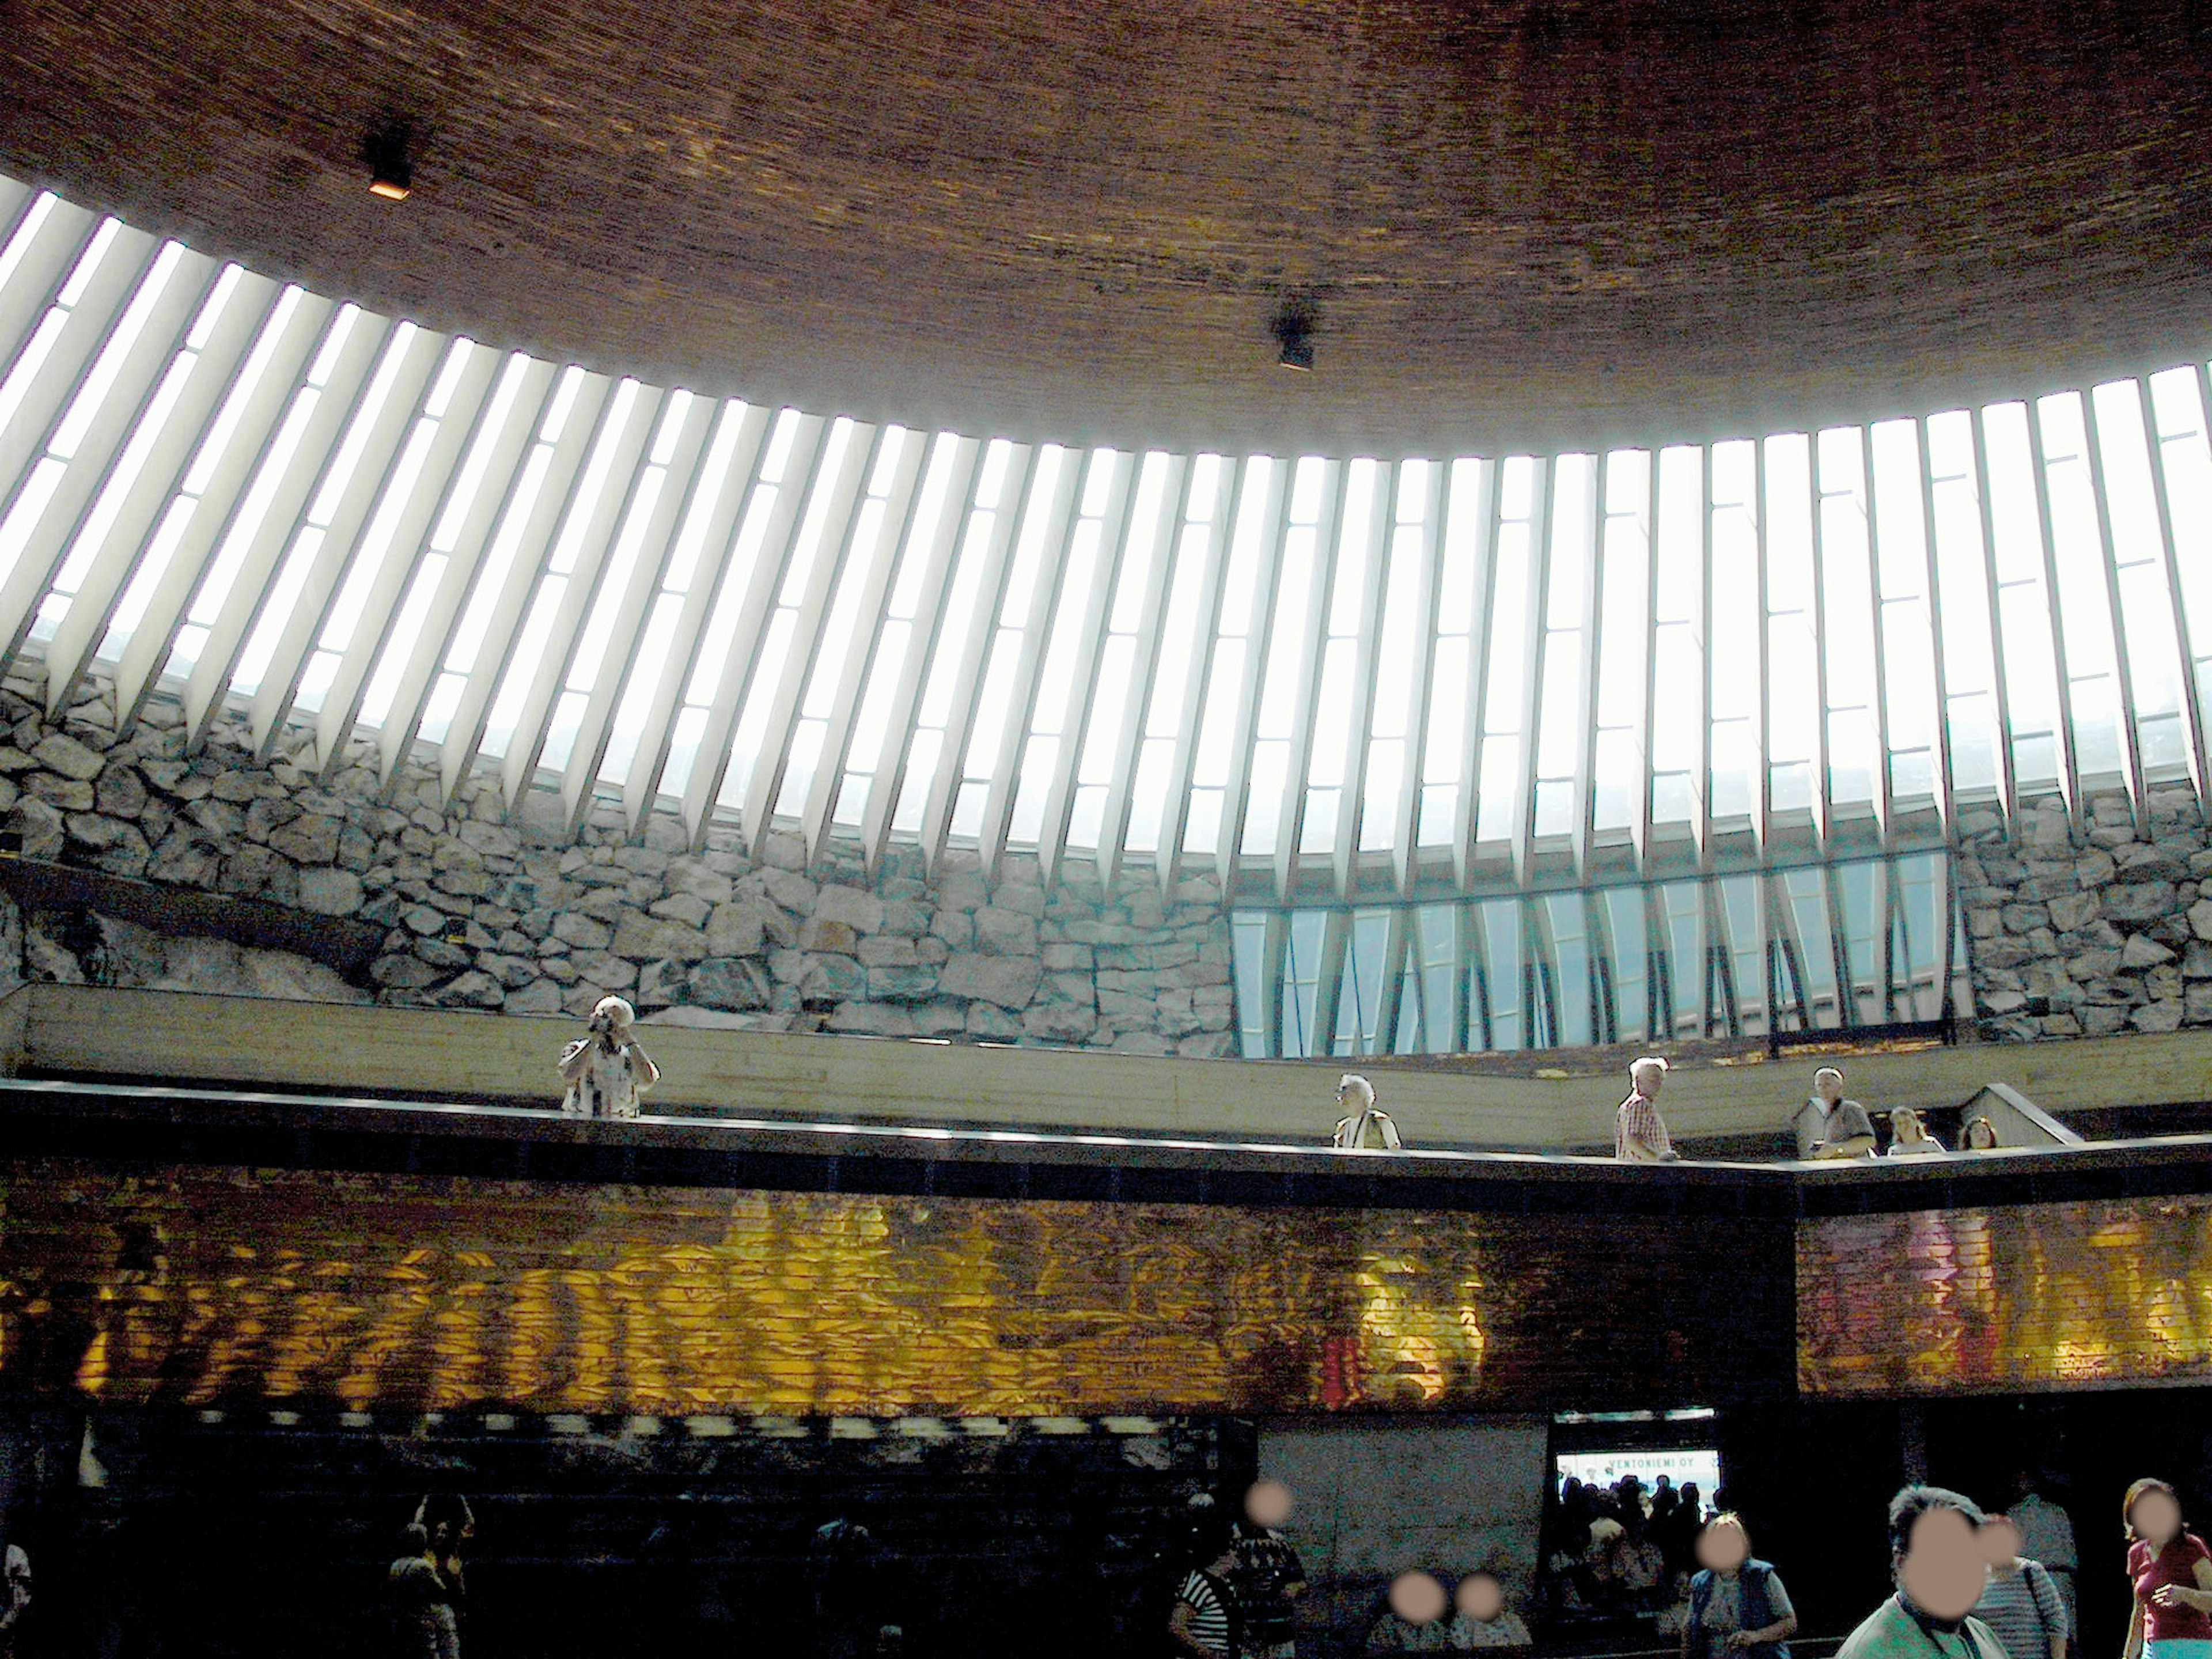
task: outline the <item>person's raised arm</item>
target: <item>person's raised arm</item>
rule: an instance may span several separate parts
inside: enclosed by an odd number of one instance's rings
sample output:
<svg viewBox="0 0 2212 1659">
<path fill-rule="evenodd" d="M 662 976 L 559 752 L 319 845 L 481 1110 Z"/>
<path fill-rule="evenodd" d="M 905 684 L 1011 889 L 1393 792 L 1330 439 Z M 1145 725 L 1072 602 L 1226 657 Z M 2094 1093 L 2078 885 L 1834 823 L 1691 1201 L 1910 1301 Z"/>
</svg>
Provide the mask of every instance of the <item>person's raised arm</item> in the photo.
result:
<svg viewBox="0 0 2212 1659">
<path fill-rule="evenodd" d="M 558 1063 L 558 1069 L 565 1082 L 573 1085 L 580 1080 L 589 1068 L 591 1059 L 591 1052 L 595 1038 L 588 1036 L 572 1042 L 563 1052 Z"/>
<path fill-rule="evenodd" d="M 660 1077 L 659 1069 L 635 1039 L 628 1040 L 628 1048 L 638 1073 L 636 1082 L 639 1088 L 648 1088 L 658 1083 Z"/>
<path fill-rule="evenodd" d="M 1181 1651 L 1194 1656 L 1198 1659 L 1217 1659 L 1212 1650 L 1197 1639 L 1194 1631 L 1195 1608 L 1187 1601 L 1178 1600 L 1170 1617 L 1169 1633 L 1171 1640 Z"/>
</svg>

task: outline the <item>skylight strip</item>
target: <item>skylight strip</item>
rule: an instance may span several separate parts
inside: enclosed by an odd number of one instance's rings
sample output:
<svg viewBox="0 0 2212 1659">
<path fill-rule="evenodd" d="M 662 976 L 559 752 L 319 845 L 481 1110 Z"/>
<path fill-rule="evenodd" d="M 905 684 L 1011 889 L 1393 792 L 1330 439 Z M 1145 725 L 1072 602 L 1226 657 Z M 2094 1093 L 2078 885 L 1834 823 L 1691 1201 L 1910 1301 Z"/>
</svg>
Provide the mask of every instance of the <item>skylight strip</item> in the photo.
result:
<svg viewBox="0 0 2212 1659">
<path fill-rule="evenodd" d="M 525 458 L 516 493 L 505 503 L 489 539 L 487 566 L 478 573 L 453 641 L 447 646 L 440 684 L 459 676 L 439 743 L 441 786 L 447 800 L 453 799 L 482 753 L 504 755 L 507 744 L 503 734 L 494 750 L 486 748 L 501 691 L 512 679 L 525 619 L 547 573 L 566 518 L 580 496 L 592 455 L 628 403 L 611 378 L 572 368 L 563 370 L 532 447 Z M 557 435 L 548 433 L 557 417 Z"/>
<path fill-rule="evenodd" d="M 36 521 L 24 525 L 18 547 L 0 549 L 7 574 L 0 586 L 0 659 L 13 659 L 31 630 L 37 611 L 76 544 L 96 519 L 104 494 L 127 461 L 133 432 L 163 401 L 164 382 L 191 320 L 220 274 L 216 263 L 171 243 L 158 255 L 49 441 L 48 455 L 66 464 L 59 481 Z"/>
<path fill-rule="evenodd" d="M 402 327 L 394 335 L 362 412 L 349 427 L 331 472 L 308 506 L 308 525 L 321 533 L 295 547 L 249 652 L 255 684 L 250 715 L 252 740 L 258 756 L 272 757 L 334 603 L 391 483 L 420 450 L 411 442 L 433 374 L 447 351 L 447 342 L 430 331 Z"/>
<path fill-rule="evenodd" d="M 195 471 L 196 445 L 217 441 L 216 420 L 252 371 L 251 355 L 283 296 L 277 283 L 241 275 L 204 308 L 216 310 L 198 345 L 170 366 L 176 392 L 164 409 L 149 410 L 131 441 L 131 477 L 127 489 L 109 489 L 113 505 L 95 542 L 83 549 L 87 568 L 75 584 L 70 606 L 46 647 L 50 712 L 58 712 L 72 698 L 106 639 L 126 590 L 136 582 L 152 548 L 155 532 L 177 501 L 193 502 L 186 492 L 187 475 Z M 174 558 L 176 543 L 172 539 L 164 556 Z M 79 540 L 91 542 L 91 525 Z"/>
<path fill-rule="evenodd" d="M 742 586 L 746 573 L 737 568 L 735 557 L 738 529 L 757 490 L 775 410 L 764 405 L 729 403 L 720 417 L 730 433 L 726 452 L 718 429 L 715 449 L 723 471 L 713 501 L 694 526 L 688 518 L 684 534 L 696 537 L 701 550 L 684 591 L 683 607 L 670 641 L 668 658 L 637 726 L 636 753 L 624 782 L 624 809 L 631 825 L 640 825 L 659 796 L 669 763 L 677 711 L 684 706 L 686 688 L 700 667 L 709 621 L 731 585 Z"/>
<path fill-rule="evenodd" d="M 186 675 L 185 702 L 189 732 L 197 742 L 223 703 L 271 594 L 271 579 L 302 525 L 307 506 L 334 473 L 344 433 L 366 404 L 390 330 L 383 320 L 347 306 L 329 313 L 319 343 L 305 343 L 315 355 L 309 368 L 326 368 L 325 384 L 294 386 L 281 418 L 270 412 L 270 425 L 229 515 L 218 530 L 210 526 L 214 554 L 183 603 L 183 620 L 205 632 Z"/>
<path fill-rule="evenodd" d="M 432 691 L 480 592 L 494 592 L 507 563 L 493 556 L 492 534 L 513 514 L 527 514 L 517 498 L 524 489 L 542 488 L 545 461 L 534 466 L 541 430 L 563 376 L 549 363 L 513 353 L 501 371 L 499 386 L 473 438 L 459 481 L 441 514 L 433 538 L 446 556 L 423 601 L 418 629 L 392 630 L 379 659 L 360 719 L 375 732 L 379 780 L 387 785 L 421 733 Z M 382 712 L 372 720 L 365 711 L 380 702 Z M 512 559 L 512 538 L 505 556 Z"/>
<path fill-rule="evenodd" d="M 734 561 L 708 627 L 711 637 L 720 630 L 723 607 L 731 607 L 726 647 L 720 659 L 704 658 L 698 673 L 710 676 L 714 689 L 702 720 L 696 754 L 684 790 L 683 817 L 696 844 L 703 842 L 711 813 L 726 792 L 740 715 L 753 695 L 766 635 L 798 544 L 805 509 L 831 457 L 830 422 L 787 410 L 778 419 L 764 453 L 763 477 L 755 495 L 768 485 L 770 467 L 780 474 L 764 514 L 758 501 L 749 501 L 739 538 L 751 538 L 759 524 L 757 550 L 748 569 Z M 696 702 L 696 689 L 686 702 Z"/>
</svg>

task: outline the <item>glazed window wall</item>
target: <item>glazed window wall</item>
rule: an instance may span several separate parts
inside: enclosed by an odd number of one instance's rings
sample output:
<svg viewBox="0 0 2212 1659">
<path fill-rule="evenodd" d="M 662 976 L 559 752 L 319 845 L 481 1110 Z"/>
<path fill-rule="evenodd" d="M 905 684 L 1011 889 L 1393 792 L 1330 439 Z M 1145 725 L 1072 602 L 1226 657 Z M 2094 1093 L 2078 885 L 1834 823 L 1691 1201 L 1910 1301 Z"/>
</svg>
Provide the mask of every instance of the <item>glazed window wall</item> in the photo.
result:
<svg viewBox="0 0 2212 1659">
<path fill-rule="evenodd" d="M 1944 854 L 1929 853 L 1674 881 L 1433 904 L 1232 912 L 1232 940 L 1243 1054 L 1248 1058 L 1480 1052 L 1844 1030 L 1931 1021 L 1969 1011 L 1961 917 Z"/>
<path fill-rule="evenodd" d="M 766 836 L 1006 852 L 1233 878 L 1240 894 L 1356 902 L 1729 867 L 1939 845 L 1963 807 L 2117 789 L 2144 812 L 2161 787 L 2202 799 L 2212 610 L 2212 467 L 2205 366 L 1914 420 L 1597 453 L 1401 458 L 1142 453 L 907 429 L 713 398 L 537 360 L 331 301 L 0 179 L 0 656 L 58 711 L 105 687 L 127 720 L 153 696 L 180 701 L 195 734 L 236 708 L 261 749 L 316 770 L 431 756 L 450 790 L 480 765 L 580 823 L 596 811 Z M 1522 988 L 1486 1018 L 1581 1029 L 1580 1000 Z M 1546 905 L 1544 973 L 1574 975 L 1598 933 Z M 1528 953 L 1534 924 L 1482 929 L 1492 954 Z"/>
</svg>

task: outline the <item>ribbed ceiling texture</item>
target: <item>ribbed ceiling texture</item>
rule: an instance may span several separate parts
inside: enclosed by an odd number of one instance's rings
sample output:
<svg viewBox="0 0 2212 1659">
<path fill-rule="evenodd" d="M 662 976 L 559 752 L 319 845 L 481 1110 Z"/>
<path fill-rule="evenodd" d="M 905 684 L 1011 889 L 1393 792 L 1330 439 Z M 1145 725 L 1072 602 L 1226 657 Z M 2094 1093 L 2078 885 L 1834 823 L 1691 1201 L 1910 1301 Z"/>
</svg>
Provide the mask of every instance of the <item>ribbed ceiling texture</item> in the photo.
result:
<svg viewBox="0 0 2212 1659">
<path fill-rule="evenodd" d="M 2046 1 L 1898 6 L 1893 0 L 1546 0 L 1242 4 L 824 0 L 700 4 L 243 0 L 216 9 L 130 0 L 84 7 L 30 0 L 0 29 L 0 167 L 130 223 L 337 299 L 557 362 L 831 416 L 1083 445 L 1395 456 L 1643 445 L 1859 421 L 2036 393 L 2203 356 L 2212 306 L 2212 50 L 2201 7 Z M 416 193 L 400 205 L 367 194 L 362 136 L 388 120 L 415 125 Z M 1285 374 L 1268 325 L 1285 305 L 1311 309 L 1318 373 Z"/>
</svg>

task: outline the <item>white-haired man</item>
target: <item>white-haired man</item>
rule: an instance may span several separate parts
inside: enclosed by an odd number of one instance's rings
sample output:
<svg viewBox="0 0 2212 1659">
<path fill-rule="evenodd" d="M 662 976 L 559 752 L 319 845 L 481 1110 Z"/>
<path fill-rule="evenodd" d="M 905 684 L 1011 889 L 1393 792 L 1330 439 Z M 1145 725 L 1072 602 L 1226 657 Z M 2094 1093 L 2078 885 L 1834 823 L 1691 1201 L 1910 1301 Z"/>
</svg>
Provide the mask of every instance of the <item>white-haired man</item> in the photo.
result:
<svg viewBox="0 0 2212 1659">
<path fill-rule="evenodd" d="M 1394 1151 L 1401 1148 L 1401 1138 L 1390 1117 L 1376 1107 L 1375 1089 L 1365 1078 L 1352 1074 L 1342 1075 L 1336 1094 L 1340 1109 L 1346 1114 L 1336 1125 L 1332 1144 L 1338 1148 Z"/>
<path fill-rule="evenodd" d="M 1669 1070 L 1666 1059 L 1650 1055 L 1635 1060 L 1629 1069 L 1632 1090 L 1616 1111 L 1616 1157 L 1622 1161 L 1635 1163 L 1671 1162 L 1679 1159 L 1664 1124 L 1656 1109 L 1656 1098 Z"/>
<path fill-rule="evenodd" d="M 638 1114 L 640 1093 L 659 1081 L 659 1070 L 632 1036 L 635 1016 L 632 1005 L 619 996 L 606 996 L 595 1004 L 586 1035 L 570 1042 L 563 1050 L 557 1066 L 567 1087 L 562 1107 L 564 1115 L 587 1117 L 635 1118 Z"/>
</svg>

